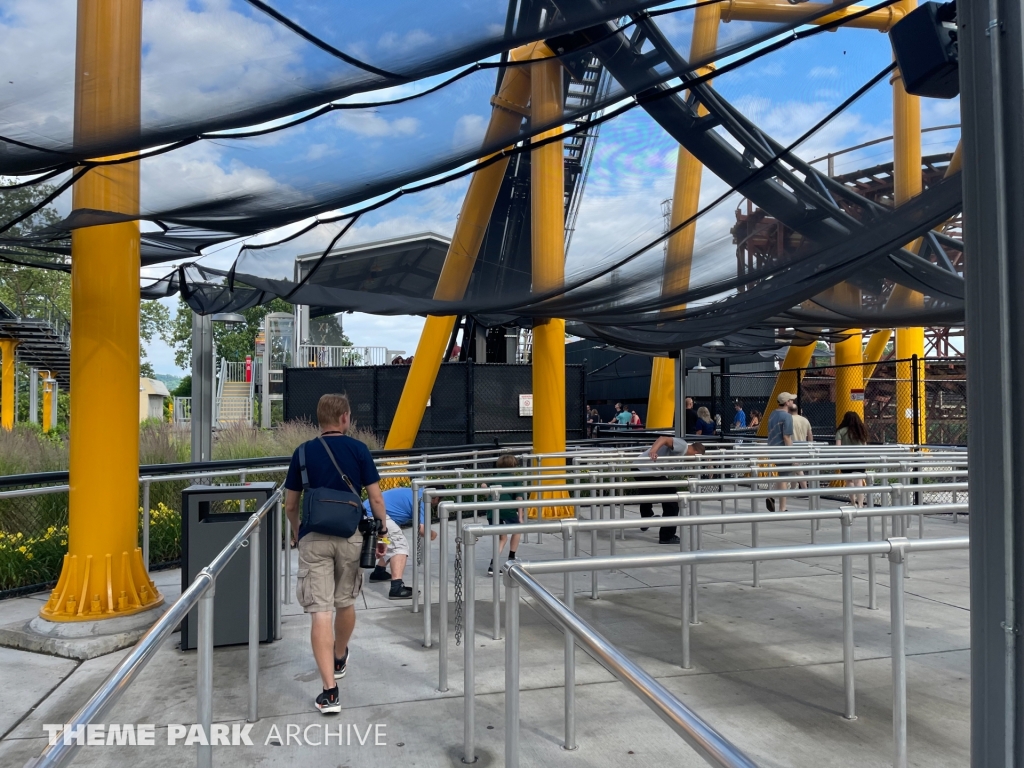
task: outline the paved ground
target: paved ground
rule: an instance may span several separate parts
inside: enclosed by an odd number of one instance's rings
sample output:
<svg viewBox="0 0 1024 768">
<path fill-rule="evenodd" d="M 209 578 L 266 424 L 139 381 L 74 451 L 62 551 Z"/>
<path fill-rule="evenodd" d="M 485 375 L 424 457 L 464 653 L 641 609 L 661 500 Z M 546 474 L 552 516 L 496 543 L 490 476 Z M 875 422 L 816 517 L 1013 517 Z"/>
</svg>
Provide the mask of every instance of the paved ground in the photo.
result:
<svg viewBox="0 0 1024 768">
<path fill-rule="evenodd" d="M 612 641 L 762 766 L 856 766 L 862 768 L 891 765 L 891 695 L 887 560 L 878 559 L 878 610 L 867 610 L 866 557 L 856 561 L 857 721 L 843 720 L 840 565 L 838 558 L 763 563 L 760 590 L 750 587 L 750 565 L 706 566 L 699 574 L 699 625 L 692 627 L 694 670 L 679 668 L 679 568 L 602 573 L 600 600 L 589 600 L 590 575 L 578 577 L 577 610 Z M 437 650 L 422 648 L 422 616 L 386 599 L 384 585 L 366 585 L 349 673 L 341 685 L 344 709 L 340 717 L 324 717 L 311 708 L 319 684 L 307 643 L 308 621 L 293 604 L 284 606 L 283 641 L 261 648 L 261 720 L 252 728 L 254 747 L 215 747 L 216 764 L 284 766 L 313 760 L 332 766 L 461 766 L 463 648 L 450 644 L 450 691 L 437 692 Z M 522 764 L 559 766 L 704 765 L 676 735 L 600 666 L 580 651 L 577 667 L 578 751 L 562 751 L 562 638 L 525 604 L 522 610 Z M 969 761 L 969 633 L 967 552 L 915 555 L 906 581 L 910 766 L 966 766 Z M 118 653 L 81 663 L 0 648 L 0 766 L 20 766 L 44 746 L 43 724 L 61 722 L 81 705 L 124 654 Z M 194 721 L 195 654 L 179 652 L 175 634 L 105 720 L 157 724 L 157 747 L 87 747 L 79 751 L 76 765 L 194 765 L 195 748 L 166 745 L 167 724 Z M 491 582 L 484 574 L 491 547 L 477 547 L 477 765 L 502 766 L 504 737 L 504 642 L 491 639 Z M 245 647 L 216 651 L 214 719 L 237 724 L 244 718 L 246 697 Z M 286 741 L 289 726 L 345 726 L 345 745 L 318 746 L 266 743 L 275 726 Z M 808 523 L 761 525 L 760 545 L 808 543 Z M 750 526 L 730 525 L 725 534 L 709 529 L 703 537 L 706 550 L 750 546 Z M 0 602 L 0 624 L 34 614 L 45 596 Z M 663 551 L 653 531 L 628 533 L 618 552 Z M 542 544 L 522 544 L 521 556 L 539 560 L 561 553 L 561 540 L 548 535 Z M 926 536 L 967 535 L 968 525 L 928 517 Z M 158 584 L 169 599 L 177 594 L 179 573 L 158 573 Z M 829 521 L 819 532 L 819 542 L 838 542 L 839 524 Z M 366 728 L 381 723 L 386 746 L 373 746 Z M 560 595 L 561 576 L 542 580 Z M 597 552 L 607 554 L 609 541 L 602 536 Z M 308 730 L 311 741 L 322 739 L 321 729 Z M 856 538 L 866 538 L 859 523 Z"/>
</svg>

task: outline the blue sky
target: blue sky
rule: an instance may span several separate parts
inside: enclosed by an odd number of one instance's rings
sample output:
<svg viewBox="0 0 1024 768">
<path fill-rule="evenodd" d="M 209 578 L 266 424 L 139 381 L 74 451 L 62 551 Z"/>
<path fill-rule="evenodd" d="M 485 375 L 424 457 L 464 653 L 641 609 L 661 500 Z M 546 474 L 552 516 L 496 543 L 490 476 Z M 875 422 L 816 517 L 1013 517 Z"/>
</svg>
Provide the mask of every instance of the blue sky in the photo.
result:
<svg viewBox="0 0 1024 768">
<path fill-rule="evenodd" d="M 202 142 L 146 162 L 143 168 L 143 207 L 151 211 L 183 202 L 246 194 L 287 204 L 338 185 L 373 184 L 397 169 L 419 166 L 479 141 L 489 113 L 495 73 L 488 71 L 401 107 L 370 111 L 335 113 L 255 142 Z M 288 78 L 313 71 L 323 83 L 348 66 L 312 51 L 239 0 L 147 0 L 144 7 L 148 70 L 144 69 L 144 112 L 156 116 L 211 108 L 222 95 L 244 100 L 263 87 L 286 88 Z M 716 80 L 718 90 L 781 142 L 792 141 L 892 60 L 887 35 L 867 30 L 838 30 L 802 40 Z M 677 146 L 639 108 L 603 125 L 567 265 L 568 274 L 618 254 L 662 231 L 661 202 L 671 195 Z M 332 41 L 368 57 L 389 55 L 414 60 L 431 46 L 448 46 L 461 35 L 476 34 L 501 13 L 502 2 L 471 3 L 474 15 L 466 16 L 462 3 L 386 3 L 361 22 L 342 29 L 328 14 L 307 15 L 324 4 L 279 2 Z M 68 76 L 73 70 L 73 22 L 53 10 L 62 5 L 73 14 L 73 0 L 38 5 L 27 0 L 8 0 L 0 17 L 0 65 L 13 66 L 46 45 L 48 74 L 33 73 L 50 87 L 19 83 L 14 87 L 29 89 L 13 113 L 10 91 L 0 93 L 0 114 L 21 116 L 31 123 L 51 127 L 66 117 Z M 348 244 L 425 231 L 451 235 L 467 181 L 462 180 L 402 199 L 362 218 L 345 239 Z M 808 159 L 891 134 L 891 89 L 886 81 L 801 147 L 799 154 Z M 422 319 L 345 315 L 345 330 L 354 343 L 415 350 Z M 737 202 L 729 200 L 698 223 L 697 250 L 720 255 L 727 270 L 734 250 L 727 236 Z M 836 159 L 839 173 L 892 159 L 890 142 Z M 959 123 L 959 103 L 922 100 L 923 126 Z M 661 18 L 662 27 L 682 52 L 689 50 L 688 12 Z M 924 153 L 952 150 L 960 131 L 925 134 Z M 175 373 L 172 351 L 158 341 L 147 350 L 157 372 Z M 722 25 L 720 40 L 740 39 L 759 29 L 744 21 Z M 701 197 L 705 202 L 724 192 L 724 185 L 705 171 Z M 230 264 L 235 249 L 225 249 L 204 259 L 215 267 Z M 414 23 L 425 14 L 441 14 L 427 30 Z M 411 92 L 422 85 L 404 86 L 398 93 Z M 284 262 L 272 271 L 289 272 Z"/>
</svg>

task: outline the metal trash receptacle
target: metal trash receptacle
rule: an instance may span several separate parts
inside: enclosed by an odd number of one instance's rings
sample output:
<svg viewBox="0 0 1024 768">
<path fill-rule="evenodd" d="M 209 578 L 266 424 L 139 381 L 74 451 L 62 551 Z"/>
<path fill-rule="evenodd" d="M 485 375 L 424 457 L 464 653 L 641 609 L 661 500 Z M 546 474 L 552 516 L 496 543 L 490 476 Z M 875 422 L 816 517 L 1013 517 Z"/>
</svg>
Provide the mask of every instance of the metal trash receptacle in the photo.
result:
<svg viewBox="0 0 1024 768">
<path fill-rule="evenodd" d="M 245 523 L 267 500 L 275 490 L 277 484 L 270 482 L 215 485 L 194 485 L 182 490 L 181 570 L 183 591 L 191 584 L 202 569 L 207 566 L 241 529 Z M 214 646 L 245 644 L 248 640 L 249 572 L 250 565 L 248 548 L 238 551 L 217 578 L 214 600 Z M 274 556 L 281 542 L 274 542 L 272 520 L 276 510 L 271 510 L 264 516 L 260 529 L 260 601 L 259 637 L 261 642 L 273 641 L 275 608 L 278 599 L 280 558 Z M 197 608 L 193 608 L 183 620 L 181 627 L 181 650 L 196 649 L 198 631 Z"/>
</svg>

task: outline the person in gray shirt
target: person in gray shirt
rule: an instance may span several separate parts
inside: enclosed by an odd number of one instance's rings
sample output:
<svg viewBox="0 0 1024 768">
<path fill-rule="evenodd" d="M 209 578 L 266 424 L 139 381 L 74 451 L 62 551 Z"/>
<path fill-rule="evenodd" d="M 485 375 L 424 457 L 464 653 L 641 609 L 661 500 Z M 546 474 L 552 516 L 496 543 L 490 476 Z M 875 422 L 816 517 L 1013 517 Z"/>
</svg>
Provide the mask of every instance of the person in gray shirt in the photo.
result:
<svg viewBox="0 0 1024 768">
<path fill-rule="evenodd" d="M 702 443 L 688 443 L 681 438 L 670 436 L 661 436 L 655 442 L 652 447 L 639 455 L 636 460 L 636 466 L 641 476 L 638 480 L 658 481 L 667 480 L 667 475 L 659 471 L 657 465 L 659 457 L 703 455 L 706 451 Z M 676 544 L 681 543 L 675 527 L 659 527 L 659 544 Z M 678 493 L 678 488 L 653 486 L 637 489 L 643 494 L 657 495 Z M 673 501 L 663 501 L 662 506 L 662 517 L 673 517 L 678 515 L 678 504 Z M 640 517 L 654 517 L 653 503 L 640 503 Z M 641 528 L 645 532 L 648 528 Z"/>
<path fill-rule="evenodd" d="M 778 395 L 778 408 L 771 413 L 768 419 L 768 430 L 767 445 L 772 446 L 791 446 L 793 442 L 793 418 L 789 410 L 789 404 L 797 398 L 789 392 L 783 392 Z M 764 501 L 769 512 L 774 512 L 776 507 L 774 498 L 769 497 Z M 786 497 L 782 496 L 779 500 L 779 511 L 783 512 L 787 511 L 786 502 Z M 786 491 L 789 486 L 788 482 L 779 482 L 779 487 Z"/>
</svg>

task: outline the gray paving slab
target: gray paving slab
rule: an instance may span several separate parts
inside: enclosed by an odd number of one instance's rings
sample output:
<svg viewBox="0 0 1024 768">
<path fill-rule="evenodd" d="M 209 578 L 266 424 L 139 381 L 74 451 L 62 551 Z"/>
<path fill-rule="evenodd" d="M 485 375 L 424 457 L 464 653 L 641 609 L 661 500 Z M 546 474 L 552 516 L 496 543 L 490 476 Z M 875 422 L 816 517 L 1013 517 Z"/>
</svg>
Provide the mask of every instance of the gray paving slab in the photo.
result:
<svg viewBox="0 0 1024 768">
<path fill-rule="evenodd" d="M 7 735 L 24 716 L 74 671 L 78 663 L 69 659 L 61 659 L 13 649 L 0 647 L 0 736 Z"/>
<path fill-rule="evenodd" d="M 678 568 L 600 574 L 601 598 L 589 600 L 589 573 L 576 576 L 578 613 L 763 766 L 891 766 L 891 698 L 887 560 L 877 560 L 878 611 L 867 609 L 866 557 L 855 560 L 857 722 L 844 721 L 839 558 L 765 563 L 761 589 L 751 588 L 749 564 L 699 569 L 699 624 L 691 627 L 693 670 L 679 667 L 680 604 Z M 215 747 L 217 765 L 289 765 L 314 760 L 340 766 L 461 766 L 464 646 L 449 645 L 449 691 L 437 692 L 437 604 L 433 606 L 435 648 L 422 646 L 422 615 L 386 599 L 387 584 L 365 584 L 349 672 L 342 684 L 343 713 L 326 719 L 311 708 L 319 682 L 308 644 L 309 623 L 295 602 L 283 606 L 283 640 L 261 647 L 261 714 L 255 747 Z M 562 751 L 562 636 L 524 602 L 521 612 L 522 764 L 567 766 L 704 765 L 677 737 L 594 660 L 577 653 L 578 751 Z M 906 599 L 911 766 L 959 766 L 968 763 L 969 683 L 967 553 L 922 554 L 912 560 Z M 66 720 L 122 657 L 116 653 L 74 666 L 68 661 L 28 653 L 33 667 L 18 657 L 19 693 L 0 700 L 14 727 L 0 742 L 0 765 L 19 765 L 42 749 L 42 724 Z M 484 575 L 491 547 L 477 546 L 476 685 L 478 765 L 502 766 L 504 735 L 504 641 L 491 639 L 491 580 Z M 195 652 L 182 653 L 172 637 L 106 719 L 111 722 L 191 723 L 195 718 Z M 385 724 L 387 747 L 264 745 L 269 728 L 328 723 L 357 726 Z M 245 647 L 217 649 L 214 658 L 214 719 L 235 724 L 244 716 L 247 688 Z M 195 748 L 162 746 L 82 749 L 75 764 L 157 766 L 192 761 Z M 761 544 L 809 542 L 808 524 L 762 526 Z M 729 525 L 726 533 L 706 531 L 702 541 L 708 550 L 749 545 L 749 528 Z M 548 535 L 520 546 L 521 555 L 541 560 L 561 556 L 561 538 Z M 662 552 L 653 531 L 630 533 L 615 545 L 619 552 Z M 929 519 L 927 537 L 966 534 L 967 525 Z M 29 610 L 39 597 L 0 603 L 0 623 L 10 611 Z M 838 527 L 823 526 L 818 541 L 838 541 Z M 168 591 L 177 583 L 176 571 L 159 574 Z M 562 579 L 556 574 L 543 582 L 560 596 Z M 438 594 L 436 550 L 432 576 L 434 600 Z M 602 536 L 597 553 L 606 555 L 610 541 Z M 292 591 L 298 561 L 292 551 Z M 0 675 L 11 668 L 0 655 Z M 589 536 L 580 551 L 589 554 Z"/>
</svg>

